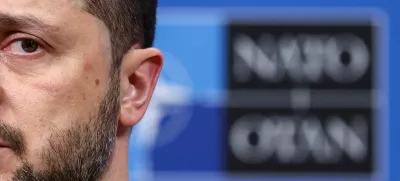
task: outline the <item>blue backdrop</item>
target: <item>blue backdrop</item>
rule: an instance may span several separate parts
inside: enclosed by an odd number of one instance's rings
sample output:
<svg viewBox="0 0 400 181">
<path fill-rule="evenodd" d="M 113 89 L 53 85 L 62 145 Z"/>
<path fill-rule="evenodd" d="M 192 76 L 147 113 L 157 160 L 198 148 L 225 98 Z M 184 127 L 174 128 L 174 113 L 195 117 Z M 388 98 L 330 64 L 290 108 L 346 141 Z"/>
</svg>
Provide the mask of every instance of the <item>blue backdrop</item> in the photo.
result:
<svg viewBox="0 0 400 181">
<path fill-rule="evenodd" d="M 397 128 L 399 123 L 395 121 L 398 115 L 392 110 L 398 103 L 396 94 L 390 94 L 399 88 L 393 81 L 396 77 L 397 59 L 394 49 L 399 42 L 395 32 L 400 28 L 393 20 L 399 17 L 394 1 L 362 0 L 350 0 L 346 1 L 328 0 L 323 1 L 313 0 L 289 0 L 271 1 L 249 0 L 244 1 L 232 0 L 205 0 L 199 1 L 177 0 L 160 0 L 159 22 L 155 45 L 165 53 L 166 69 L 162 71 L 177 72 L 169 62 L 179 62 L 184 68 L 184 72 L 177 75 L 172 75 L 172 81 L 190 86 L 192 95 L 190 104 L 185 106 L 185 111 L 191 113 L 191 118 L 189 122 L 184 124 L 184 128 L 167 144 L 155 150 L 154 157 L 155 171 L 168 172 L 190 173 L 191 180 L 195 179 L 194 175 L 203 173 L 199 180 L 224 180 L 221 175 L 223 159 L 220 148 L 221 132 L 222 128 L 221 121 L 223 115 L 221 104 L 224 100 L 223 93 L 225 86 L 225 41 L 224 26 L 226 22 L 228 9 L 251 7 L 266 7 L 265 11 L 272 8 L 321 8 L 372 8 L 379 9 L 386 17 L 385 25 L 387 29 L 386 38 L 389 47 L 382 47 L 388 55 L 388 62 L 381 62 L 389 68 L 381 71 L 386 75 L 381 75 L 388 86 L 383 93 L 388 97 L 389 105 L 385 112 L 388 117 L 388 124 L 381 123 L 378 145 L 381 151 L 379 156 L 381 172 L 392 180 L 400 180 L 400 174 L 395 170 L 399 156 L 393 153 L 398 153 L 399 148 L 395 142 Z M 183 74 L 188 75 L 190 82 L 176 78 Z M 281 11 L 281 16 L 286 14 L 290 16 L 289 12 Z M 341 176 L 340 178 L 329 178 L 335 180 L 346 180 Z M 328 178 L 318 177 L 317 180 L 328 180 Z M 360 177 L 356 180 L 367 180 L 369 179 Z M 249 15 L 249 12 L 242 11 L 242 14 Z M 168 180 L 167 175 L 160 180 Z M 265 180 L 262 178 L 254 178 L 254 180 Z M 161 132 L 161 136 L 169 134 Z M 290 180 L 299 180 L 299 178 L 293 178 Z M 177 177 L 170 177 L 175 181 Z M 183 181 L 188 177 L 182 177 Z M 167 78 L 170 73 L 166 72 Z M 291 178 L 284 178 L 285 181 Z M 385 148 L 390 145 L 389 149 Z"/>
</svg>

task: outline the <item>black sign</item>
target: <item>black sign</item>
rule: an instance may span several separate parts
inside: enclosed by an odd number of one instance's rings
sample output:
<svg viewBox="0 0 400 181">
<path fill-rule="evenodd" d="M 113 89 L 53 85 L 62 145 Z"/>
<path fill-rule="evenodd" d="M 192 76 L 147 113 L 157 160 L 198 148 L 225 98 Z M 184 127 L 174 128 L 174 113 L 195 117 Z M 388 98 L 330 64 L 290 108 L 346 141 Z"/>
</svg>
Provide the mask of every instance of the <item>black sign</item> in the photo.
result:
<svg viewBox="0 0 400 181">
<path fill-rule="evenodd" d="M 228 172 L 239 173 L 247 172 L 270 173 L 276 172 L 355 173 L 372 173 L 374 166 L 374 125 L 376 121 L 375 93 L 377 89 L 375 81 L 376 77 L 376 67 L 375 36 L 377 29 L 370 22 L 342 23 L 300 23 L 296 22 L 243 24 L 233 23 L 228 27 L 228 84 L 229 94 L 227 104 L 227 121 L 225 141 L 227 145 L 227 151 L 226 167 Z"/>
</svg>

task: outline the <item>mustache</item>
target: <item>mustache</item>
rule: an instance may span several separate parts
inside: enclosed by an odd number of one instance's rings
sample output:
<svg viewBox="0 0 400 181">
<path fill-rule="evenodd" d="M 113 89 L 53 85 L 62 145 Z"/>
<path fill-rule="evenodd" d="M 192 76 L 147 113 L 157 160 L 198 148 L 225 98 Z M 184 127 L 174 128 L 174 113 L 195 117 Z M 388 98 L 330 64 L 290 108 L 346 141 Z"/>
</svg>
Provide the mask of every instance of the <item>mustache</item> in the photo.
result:
<svg viewBox="0 0 400 181">
<path fill-rule="evenodd" d="M 22 131 L 17 128 L 15 128 L 4 123 L 3 124 L 0 120 L 0 138 L 8 144 L 9 144 L 10 148 L 19 156 L 22 156 L 24 153 L 25 155 L 25 147 Z"/>
</svg>

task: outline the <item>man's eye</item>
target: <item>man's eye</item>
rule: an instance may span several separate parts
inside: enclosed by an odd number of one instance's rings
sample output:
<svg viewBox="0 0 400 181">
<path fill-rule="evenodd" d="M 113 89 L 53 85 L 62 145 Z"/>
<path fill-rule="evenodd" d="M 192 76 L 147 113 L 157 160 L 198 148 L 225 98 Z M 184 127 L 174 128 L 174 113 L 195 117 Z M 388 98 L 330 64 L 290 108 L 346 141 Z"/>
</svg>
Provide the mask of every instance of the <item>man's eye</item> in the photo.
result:
<svg viewBox="0 0 400 181">
<path fill-rule="evenodd" d="M 30 39 L 21 39 L 15 41 L 9 45 L 9 51 L 10 51 L 17 54 L 31 54 L 35 53 L 40 50 L 41 46 L 40 45 L 37 41 Z"/>
</svg>

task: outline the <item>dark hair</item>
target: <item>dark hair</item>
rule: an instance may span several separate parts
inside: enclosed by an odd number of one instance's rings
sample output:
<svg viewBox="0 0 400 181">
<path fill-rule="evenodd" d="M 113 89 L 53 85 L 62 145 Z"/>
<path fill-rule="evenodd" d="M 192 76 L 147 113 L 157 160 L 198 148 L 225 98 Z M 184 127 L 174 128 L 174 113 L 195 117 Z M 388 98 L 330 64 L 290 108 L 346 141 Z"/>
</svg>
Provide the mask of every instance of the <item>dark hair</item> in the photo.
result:
<svg viewBox="0 0 400 181">
<path fill-rule="evenodd" d="M 121 63 L 121 60 L 125 53 L 127 53 L 133 45 L 139 43 L 142 48 L 147 48 L 153 45 L 155 30 L 156 18 L 157 0 L 86 0 L 86 11 L 94 15 L 103 21 L 109 29 L 110 33 L 112 50 L 113 60 L 112 69 L 118 69 Z"/>
</svg>

